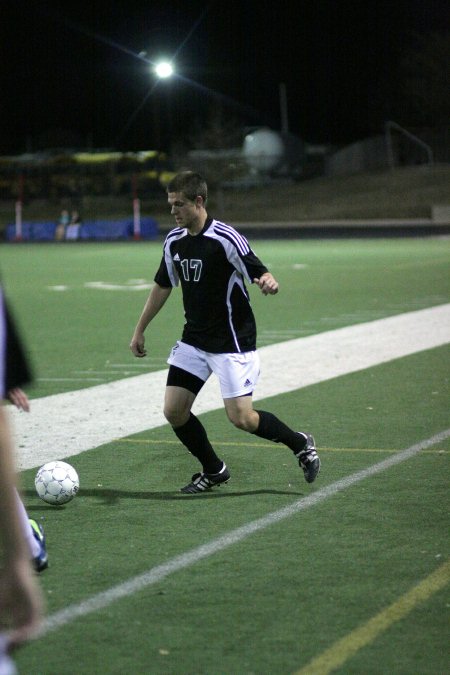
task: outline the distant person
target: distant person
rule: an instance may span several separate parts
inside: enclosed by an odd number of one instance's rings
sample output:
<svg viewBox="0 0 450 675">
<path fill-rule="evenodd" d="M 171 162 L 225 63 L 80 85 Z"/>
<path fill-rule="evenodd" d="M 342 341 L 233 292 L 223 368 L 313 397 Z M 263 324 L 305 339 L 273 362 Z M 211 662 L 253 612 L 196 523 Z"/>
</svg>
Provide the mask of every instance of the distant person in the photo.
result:
<svg viewBox="0 0 450 675">
<path fill-rule="evenodd" d="M 253 408 L 252 395 L 259 377 L 259 357 L 256 347 L 256 325 L 245 283 L 255 283 L 264 295 L 275 295 L 279 289 L 278 282 L 254 253 L 246 239 L 232 227 L 209 216 L 206 210 L 207 184 L 200 174 L 188 171 L 175 176 L 167 185 L 168 201 L 177 226 L 166 236 L 161 263 L 155 277 L 155 283 L 146 302 L 131 339 L 130 349 L 139 358 L 146 356 L 144 331 L 166 302 L 173 288 L 181 282 L 186 323 L 181 338 L 173 348 L 168 360 L 169 368 L 165 393 L 164 414 L 179 439 L 201 464 L 202 471 L 193 475 L 191 481 L 180 489 L 182 493 L 200 493 L 229 480 L 230 473 L 225 463 L 215 452 L 200 421 L 191 411 L 194 401 L 207 379 L 214 372 L 219 380 L 226 413 L 230 421 L 238 428 L 268 440 L 285 444 L 296 457 L 308 483 L 315 480 L 321 468 L 313 436 L 308 433 L 294 431 L 271 413 Z"/>
<path fill-rule="evenodd" d="M 65 239 L 67 226 L 69 225 L 70 221 L 69 211 L 67 209 L 63 209 L 61 212 L 56 229 L 55 234 L 55 241 L 62 241 Z"/>
<path fill-rule="evenodd" d="M 74 210 L 71 212 L 70 223 L 68 223 L 72 225 L 77 224 L 81 224 L 82 220 L 80 214 L 78 210 Z"/>
<path fill-rule="evenodd" d="M 43 596 L 34 576 L 34 571 L 47 566 L 45 542 L 42 531 L 34 521 L 29 521 L 24 507 L 17 492 L 17 480 L 14 465 L 14 443 L 5 407 L 1 402 L 0 407 L 0 672 L 14 673 L 15 669 L 10 657 L 10 651 L 14 648 L 35 635 L 42 621 L 44 604 Z M 0 287 L 0 397 L 3 401 L 8 396 L 20 408 L 27 410 L 29 406 L 27 397 L 21 389 L 12 385 L 26 382 L 30 374 L 24 355 L 10 316 L 7 310 L 2 288 Z M 38 531 L 34 537 L 35 526 Z"/>
<path fill-rule="evenodd" d="M 70 221 L 66 229 L 66 239 L 71 240 L 77 240 L 79 237 L 82 220 L 78 210 L 73 210 L 71 213 Z"/>
</svg>

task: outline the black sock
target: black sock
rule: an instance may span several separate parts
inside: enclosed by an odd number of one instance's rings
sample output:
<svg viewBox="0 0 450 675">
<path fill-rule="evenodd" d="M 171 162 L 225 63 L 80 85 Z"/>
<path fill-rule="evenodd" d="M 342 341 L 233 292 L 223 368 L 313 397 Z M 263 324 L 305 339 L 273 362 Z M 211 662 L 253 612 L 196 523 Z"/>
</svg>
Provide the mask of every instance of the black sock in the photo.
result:
<svg viewBox="0 0 450 675">
<path fill-rule="evenodd" d="M 257 429 L 253 434 L 265 439 L 278 443 L 282 443 L 289 447 L 295 453 L 302 451 L 306 445 L 306 439 L 303 434 L 295 432 L 286 425 L 274 415 L 272 413 L 258 410 L 259 418 L 259 425 Z"/>
<path fill-rule="evenodd" d="M 207 473 L 217 473 L 222 469 L 223 463 L 215 453 L 208 439 L 205 429 L 197 417 L 191 413 L 188 421 L 183 425 L 173 429 L 180 441 L 184 444 L 191 454 L 195 456 L 201 463 L 204 471 Z"/>
</svg>

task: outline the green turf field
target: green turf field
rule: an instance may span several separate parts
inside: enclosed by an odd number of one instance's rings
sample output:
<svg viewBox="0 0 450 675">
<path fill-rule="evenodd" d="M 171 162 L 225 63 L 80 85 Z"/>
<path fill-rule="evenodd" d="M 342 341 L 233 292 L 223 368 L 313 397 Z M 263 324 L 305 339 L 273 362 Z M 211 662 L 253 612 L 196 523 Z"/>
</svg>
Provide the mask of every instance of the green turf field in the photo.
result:
<svg viewBox="0 0 450 675">
<path fill-rule="evenodd" d="M 308 429 L 315 435 L 322 461 L 322 471 L 314 485 L 307 485 L 288 450 L 232 428 L 221 409 L 201 416 L 210 436 L 233 473 L 229 485 L 192 499 L 177 492 L 197 467 L 166 425 L 66 458 L 79 472 L 82 490 L 73 502 L 58 508 L 45 505 L 33 492 L 34 468 L 21 475 L 29 515 L 45 524 L 51 566 L 41 577 L 51 622 L 45 635 L 16 654 L 20 675 L 110 674 L 213 675 L 279 675 L 305 673 L 440 675 L 449 671 L 448 636 L 448 513 L 449 439 L 444 439 L 377 473 L 373 466 L 449 429 L 449 349 L 446 345 L 257 402 L 296 428 Z M 33 359 L 37 383 L 28 391 L 32 399 L 92 386 L 143 373 L 143 362 L 133 359 L 127 346 L 148 291 L 137 287 L 151 282 L 161 254 L 161 243 L 29 245 L 2 246 L 1 274 Z M 264 297 L 250 288 L 262 346 L 450 302 L 450 245 L 448 239 L 420 239 L 297 241 L 257 241 L 254 248 L 282 284 L 278 297 Z M 145 370 L 160 370 L 182 327 L 179 291 L 175 291 L 146 337 L 150 358 Z M 351 483 L 358 471 L 369 468 L 368 476 Z"/>
<path fill-rule="evenodd" d="M 169 349 L 180 334 L 183 323 L 180 291 L 173 292 L 163 312 L 156 320 L 148 336 L 149 358 L 146 364 L 131 357 L 128 346 L 134 327 L 149 290 L 137 290 L 144 282 L 151 283 L 161 257 L 162 243 L 149 243 L 35 244 L 6 245 L 2 247 L 0 267 L 8 295 L 12 302 L 35 364 L 37 381 L 29 395 L 36 396 L 71 390 L 117 379 L 142 372 L 142 367 L 158 370 L 164 367 Z M 448 302 L 450 292 L 449 268 L 450 246 L 448 238 L 417 239 L 302 241 L 258 241 L 254 243 L 255 252 L 266 262 L 280 282 L 281 292 L 275 297 L 263 297 L 251 287 L 251 299 L 258 322 L 260 346 Z"/>
</svg>

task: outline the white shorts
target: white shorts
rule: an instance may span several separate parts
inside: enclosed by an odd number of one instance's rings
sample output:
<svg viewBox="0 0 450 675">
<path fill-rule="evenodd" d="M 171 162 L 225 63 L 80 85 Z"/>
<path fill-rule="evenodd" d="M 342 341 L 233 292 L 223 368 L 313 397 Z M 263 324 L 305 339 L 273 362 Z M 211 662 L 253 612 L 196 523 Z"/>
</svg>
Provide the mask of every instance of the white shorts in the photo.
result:
<svg viewBox="0 0 450 675">
<path fill-rule="evenodd" d="M 213 372 L 218 377 L 223 398 L 233 398 L 251 394 L 259 378 L 260 370 L 260 361 L 258 351 L 239 353 L 222 353 L 218 354 L 207 352 L 182 342 L 178 341 L 172 350 L 167 363 L 191 373 L 205 382 Z"/>
</svg>

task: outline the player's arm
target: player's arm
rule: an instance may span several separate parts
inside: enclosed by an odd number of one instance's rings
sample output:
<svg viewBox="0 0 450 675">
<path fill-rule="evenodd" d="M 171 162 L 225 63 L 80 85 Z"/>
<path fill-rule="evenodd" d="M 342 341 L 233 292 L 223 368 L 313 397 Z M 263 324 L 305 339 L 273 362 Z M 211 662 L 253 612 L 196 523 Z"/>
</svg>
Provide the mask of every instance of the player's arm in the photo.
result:
<svg viewBox="0 0 450 675">
<path fill-rule="evenodd" d="M 242 266 L 244 274 L 248 281 L 257 284 L 264 295 L 275 294 L 279 291 L 279 284 L 267 268 L 249 247 L 248 252 L 244 255 L 240 254 L 238 259 L 240 266 Z"/>
<path fill-rule="evenodd" d="M 144 347 L 145 341 L 144 333 L 149 324 L 162 308 L 171 293 L 172 288 L 160 286 L 157 282 L 151 290 L 137 324 L 130 344 L 130 348 L 133 354 L 137 357 L 144 357 L 147 353 Z"/>
<path fill-rule="evenodd" d="M 245 237 L 236 232 L 231 238 L 232 246 L 226 244 L 224 247 L 229 262 L 251 283 L 256 283 L 264 295 L 275 294 L 279 291 L 279 284 L 260 259 L 254 253 Z"/>
</svg>

